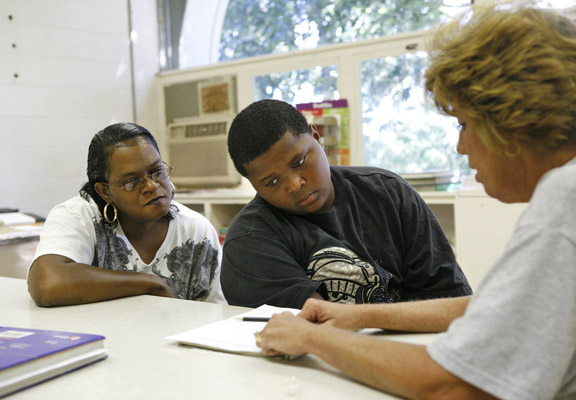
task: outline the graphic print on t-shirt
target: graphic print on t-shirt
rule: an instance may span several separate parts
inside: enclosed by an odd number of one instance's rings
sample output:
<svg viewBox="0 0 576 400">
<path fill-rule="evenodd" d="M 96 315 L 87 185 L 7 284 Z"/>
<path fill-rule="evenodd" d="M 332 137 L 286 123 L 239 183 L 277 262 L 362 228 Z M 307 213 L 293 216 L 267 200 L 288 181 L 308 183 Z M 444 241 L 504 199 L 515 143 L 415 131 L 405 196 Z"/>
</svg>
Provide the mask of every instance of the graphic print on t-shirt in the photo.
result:
<svg viewBox="0 0 576 400">
<path fill-rule="evenodd" d="M 94 217 L 93 222 L 96 235 L 96 261 L 95 266 L 99 266 L 101 268 L 126 271 L 130 262 L 131 252 L 124 241 L 118 238 L 112 227 L 101 222 L 95 219 Z M 131 270 L 137 270 L 134 265 Z"/>
<path fill-rule="evenodd" d="M 169 253 L 164 255 L 163 259 L 155 258 L 149 265 L 153 273 L 166 281 L 176 298 L 202 301 L 208 297 L 218 265 L 218 250 L 206 239 L 199 243 L 189 238 L 182 244 L 171 249 Z M 138 271 L 138 258 L 132 256 L 132 252 L 124 240 L 117 236 L 112 226 L 105 225 L 94 219 L 94 226 L 96 233 L 96 259 L 93 265 L 103 268 L 117 270 L 129 270 Z"/>
<path fill-rule="evenodd" d="M 347 249 L 339 247 L 332 247 L 317 251 L 312 257 L 306 271 L 310 280 L 323 282 L 326 286 L 330 301 L 354 304 L 392 302 L 397 301 L 395 293 L 389 293 L 388 284 L 393 276 L 384 270 L 384 276 L 379 275 L 372 265 L 362 260 L 353 252 Z"/>
<path fill-rule="evenodd" d="M 213 247 L 209 241 L 205 239 L 200 243 L 189 239 L 180 246 L 174 247 L 171 252 L 165 255 L 166 262 L 170 275 L 168 276 L 163 276 L 160 271 L 153 269 L 153 272 L 166 280 L 177 298 L 196 300 L 204 300 L 208 297 L 218 264 L 218 251 Z"/>
</svg>

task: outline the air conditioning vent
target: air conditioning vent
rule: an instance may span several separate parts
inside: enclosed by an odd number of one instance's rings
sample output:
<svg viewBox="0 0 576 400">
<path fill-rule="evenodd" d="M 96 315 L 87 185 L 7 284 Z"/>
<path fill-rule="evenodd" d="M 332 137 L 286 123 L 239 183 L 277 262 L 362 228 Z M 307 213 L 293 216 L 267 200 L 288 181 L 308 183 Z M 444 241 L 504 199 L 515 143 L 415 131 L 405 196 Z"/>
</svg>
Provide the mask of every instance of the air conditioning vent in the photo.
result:
<svg viewBox="0 0 576 400">
<path fill-rule="evenodd" d="M 171 179 L 177 187 L 227 187 L 239 185 L 241 181 L 241 176 L 235 169 L 233 163 L 228 154 L 227 145 L 227 132 L 231 119 L 227 118 L 213 119 L 200 117 L 196 119 L 188 119 L 184 122 L 170 124 L 167 129 L 168 143 L 168 161 L 174 168 L 172 172 Z"/>
<path fill-rule="evenodd" d="M 221 134 L 226 134 L 228 129 L 228 124 L 225 120 L 220 122 L 204 123 L 193 124 L 185 126 L 185 137 L 211 136 Z"/>
</svg>

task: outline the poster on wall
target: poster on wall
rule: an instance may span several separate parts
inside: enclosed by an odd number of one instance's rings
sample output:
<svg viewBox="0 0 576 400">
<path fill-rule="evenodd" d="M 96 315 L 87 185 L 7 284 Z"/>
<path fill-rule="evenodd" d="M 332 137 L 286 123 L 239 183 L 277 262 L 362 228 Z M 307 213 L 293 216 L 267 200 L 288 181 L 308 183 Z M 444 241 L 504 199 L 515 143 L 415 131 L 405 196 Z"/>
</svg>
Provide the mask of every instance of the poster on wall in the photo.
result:
<svg viewBox="0 0 576 400">
<path fill-rule="evenodd" d="M 309 124 L 314 124 L 323 140 L 328 160 L 331 165 L 350 165 L 349 130 L 349 117 L 347 100 L 342 99 L 340 100 L 329 100 L 321 102 L 297 104 L 296 107 L 307 119 Z"/>
</svg>

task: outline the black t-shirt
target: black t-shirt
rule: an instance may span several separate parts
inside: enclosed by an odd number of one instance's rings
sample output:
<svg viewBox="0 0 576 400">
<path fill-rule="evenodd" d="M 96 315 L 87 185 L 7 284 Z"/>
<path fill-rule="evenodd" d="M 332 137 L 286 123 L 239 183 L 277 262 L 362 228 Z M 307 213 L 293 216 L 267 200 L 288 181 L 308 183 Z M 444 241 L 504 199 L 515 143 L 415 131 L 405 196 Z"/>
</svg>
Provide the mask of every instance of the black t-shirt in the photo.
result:
<svg viewBox="0 0 576 400">
<path fill-rule="evenodd" d="M 304 215 L 288 214 L 270 205 L 258 195 L 236 216 L 229 227 L 224 245 L 221 278 L 223 292 L 229 304 L 253 307 L 267 304 L 283 307 L 301 308 L 306 299 L 318 292 L 327 300 L 351 303 L 375 303 L 462 296 L 473 293 L 456 261 L 451 247 L 435 216 L 416 191 L 396 174 L 385 170 L 369 167 L 330 167 L 335 191 L 335 201 L 331 211 Z"/>
</svg>

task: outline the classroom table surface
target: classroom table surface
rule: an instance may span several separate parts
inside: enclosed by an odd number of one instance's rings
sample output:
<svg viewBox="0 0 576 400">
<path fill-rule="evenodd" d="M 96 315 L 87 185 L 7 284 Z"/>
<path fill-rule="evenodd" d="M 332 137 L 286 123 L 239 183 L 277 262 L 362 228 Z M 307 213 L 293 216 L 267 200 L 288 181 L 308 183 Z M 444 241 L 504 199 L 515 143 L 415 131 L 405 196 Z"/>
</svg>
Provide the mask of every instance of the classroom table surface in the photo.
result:
<svg viewBox="0 0 576 400">
<path fill-rule="evenodd" d="M 307 355 L 295 360 L 282 360 L 264 357 L 238 355 L 179 345 L 165 337 L 245 312 L 246 308 L 144 295 L 90 304 L 51 308 L 37 307 L 28 294 L 26 280 L 0 277 L 0 326 L 57 330 L 99 334 L 106 337 L 104 343 L 108 353 L 108 359 L 10 395 L 9 400 L 28 399 L 88 400 L 93 399 L 168 399 L 183 398 L 206 399 L 234 399 L 299 400 L 323 398 L 331 400 L 357 398 L 365 400 L 374 399 L 382 400 L 395 398 L 351 379 L 313 355 Z M 391 335 L 390 338 L 418 343 L 428 343 L 434 335 Z"/>
</svg>

